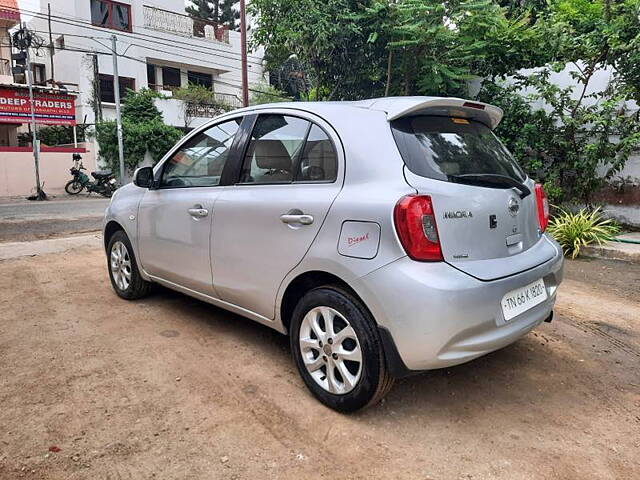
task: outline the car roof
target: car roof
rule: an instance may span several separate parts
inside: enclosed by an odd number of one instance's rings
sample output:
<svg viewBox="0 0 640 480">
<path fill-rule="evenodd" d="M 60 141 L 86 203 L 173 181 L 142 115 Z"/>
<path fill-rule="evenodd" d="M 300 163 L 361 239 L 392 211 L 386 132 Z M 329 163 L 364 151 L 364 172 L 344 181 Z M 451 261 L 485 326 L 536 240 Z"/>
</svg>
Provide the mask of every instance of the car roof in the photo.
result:
<svg viewBox="0 0 640 480">
<path fill-rule="evenodd" d="M 392 121 L 403 117 L 419 115 L 435 115 L 459 117 L 480 121 L 493 129 L 499 124 L 504 112 L 499 108 L 490 104 L 453 97 L 406 96 L 377 98 L 355 101 L 298 102 L 288 102 L 264 104 L 245 108 L 240 110 L 247 111 L 270 108 L 292 108 L 322 115 L 330 112 L 335 114 L 339 112 L 346 113 L 345 111 L 353 108 L 384 112 L 388 121 Z"/>
</svg>

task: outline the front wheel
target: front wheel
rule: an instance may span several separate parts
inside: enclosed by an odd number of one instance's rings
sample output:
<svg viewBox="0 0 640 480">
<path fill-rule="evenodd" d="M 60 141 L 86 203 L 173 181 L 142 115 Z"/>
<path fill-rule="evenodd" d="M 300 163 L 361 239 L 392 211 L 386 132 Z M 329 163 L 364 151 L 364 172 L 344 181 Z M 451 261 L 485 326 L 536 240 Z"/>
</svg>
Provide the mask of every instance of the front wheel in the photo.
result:
<svg viewBox="0 0 640 480">
<path fill-rule="evenodd" d="M 388 372 L 379 336 L 373 319 L 367 309 L 353 295 L 339 287 L 330 285 L 312 289 L 300 300 L 293 313 L 290 335 L 291 349 L 297 368 L 305 383 L 317 399 L 331 408 L 341 412 L 351 412 L 376 403 L 384 397 L 393 384 L 393 379 Z"/>
<path fill-rule="evenodd" d="M 71 179 L 65 186 L 65 191 L 70 195 L 75 195 L 81 192 L 84 188 L 84 186 L 78 180 L 74 179 Z"/>
<path fill-rule="evenodd" d="M 144 280 L 141 275 L 137 267 L 136 261 L 131 244 L 125 232 L 120 230 L 113 234 L 108 243 L 107 250 L 107 259 L 109 275 L 113 289 L 121 298 L 132 300 L 141 298 L 147 295 L 150 289 L 151 283 Z"/>
</svg>

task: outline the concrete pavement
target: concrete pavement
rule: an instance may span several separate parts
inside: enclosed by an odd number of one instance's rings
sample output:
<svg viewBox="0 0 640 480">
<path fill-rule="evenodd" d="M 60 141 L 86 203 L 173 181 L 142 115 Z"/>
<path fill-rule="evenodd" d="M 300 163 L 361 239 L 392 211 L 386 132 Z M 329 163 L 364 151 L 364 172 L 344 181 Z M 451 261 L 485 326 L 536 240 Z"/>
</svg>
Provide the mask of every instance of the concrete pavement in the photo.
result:
<svg viewBox="0 0 640 480">
<path fill-rule="evenodd" d="M 613 260 L 620 260 L 640 264 L 640 232 L 632 232 L 617 236 L 616 241 L 605 242 L 601 245 L 594 244 L 583 247 L 581 254 L 587 257 L 608 259 Z"/>
<path fill-rule="evenodd" d="M 43 202 L 29 201 L 22 198 L 8 197 L 0 198 L 0 242 L 23 241 L 48 238 L 55 236 L 99 230 L 101 228 L 104 211 L 109 203 L 109 199 L 83 193 L 76 196 L 63 195 Z"/>
</svg>

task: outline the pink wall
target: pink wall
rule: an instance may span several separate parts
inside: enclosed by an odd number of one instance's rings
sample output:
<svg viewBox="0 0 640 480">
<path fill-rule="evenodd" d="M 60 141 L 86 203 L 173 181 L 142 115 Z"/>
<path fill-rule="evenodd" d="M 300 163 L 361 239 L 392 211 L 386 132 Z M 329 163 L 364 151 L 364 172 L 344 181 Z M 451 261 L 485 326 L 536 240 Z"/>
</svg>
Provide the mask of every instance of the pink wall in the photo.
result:
<svg viewBox="0 0 640 480">
<path fill-rule="evenodd" d="M 57 194 L 65 194 L 64 189 L 65 184 L 72 178 L 69 171 L 72 165 L 72 155 L 76 150 L 81 154 L 83 163 L 87 170 L 87 174 L 97 169 L 95 154 L 92 143 L 79 143 L 79 149 L 64 147 L 44 147 L 40 154 L 40 179 L 44 184 L 43 188 L 46 193 Z M 11 147 L 0 147 L 0 196 L 26 196 L 35 191 L 35 171 L 33 153 L 29 148 Z"/>
</svg>

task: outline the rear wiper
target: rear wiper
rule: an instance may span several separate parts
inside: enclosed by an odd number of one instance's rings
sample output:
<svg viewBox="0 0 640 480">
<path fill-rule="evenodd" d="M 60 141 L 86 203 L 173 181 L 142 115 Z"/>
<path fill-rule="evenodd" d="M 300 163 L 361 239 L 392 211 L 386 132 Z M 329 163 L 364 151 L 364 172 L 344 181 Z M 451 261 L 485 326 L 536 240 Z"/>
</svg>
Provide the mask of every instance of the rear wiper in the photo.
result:
<svg viewBox="0 0 640 480">
<path fill-rule="evenodd" d="M 532 193 L 527 186 L 513 178 L 508 176 L 497 174 L 463 174 L 461 175 L 448 175 L 450 180 L 459 183 L 463 183 L 479 185 L 511 187 L 518 189 L 520 192 L 520 198 L 523 199 Z"/>
</svg>

